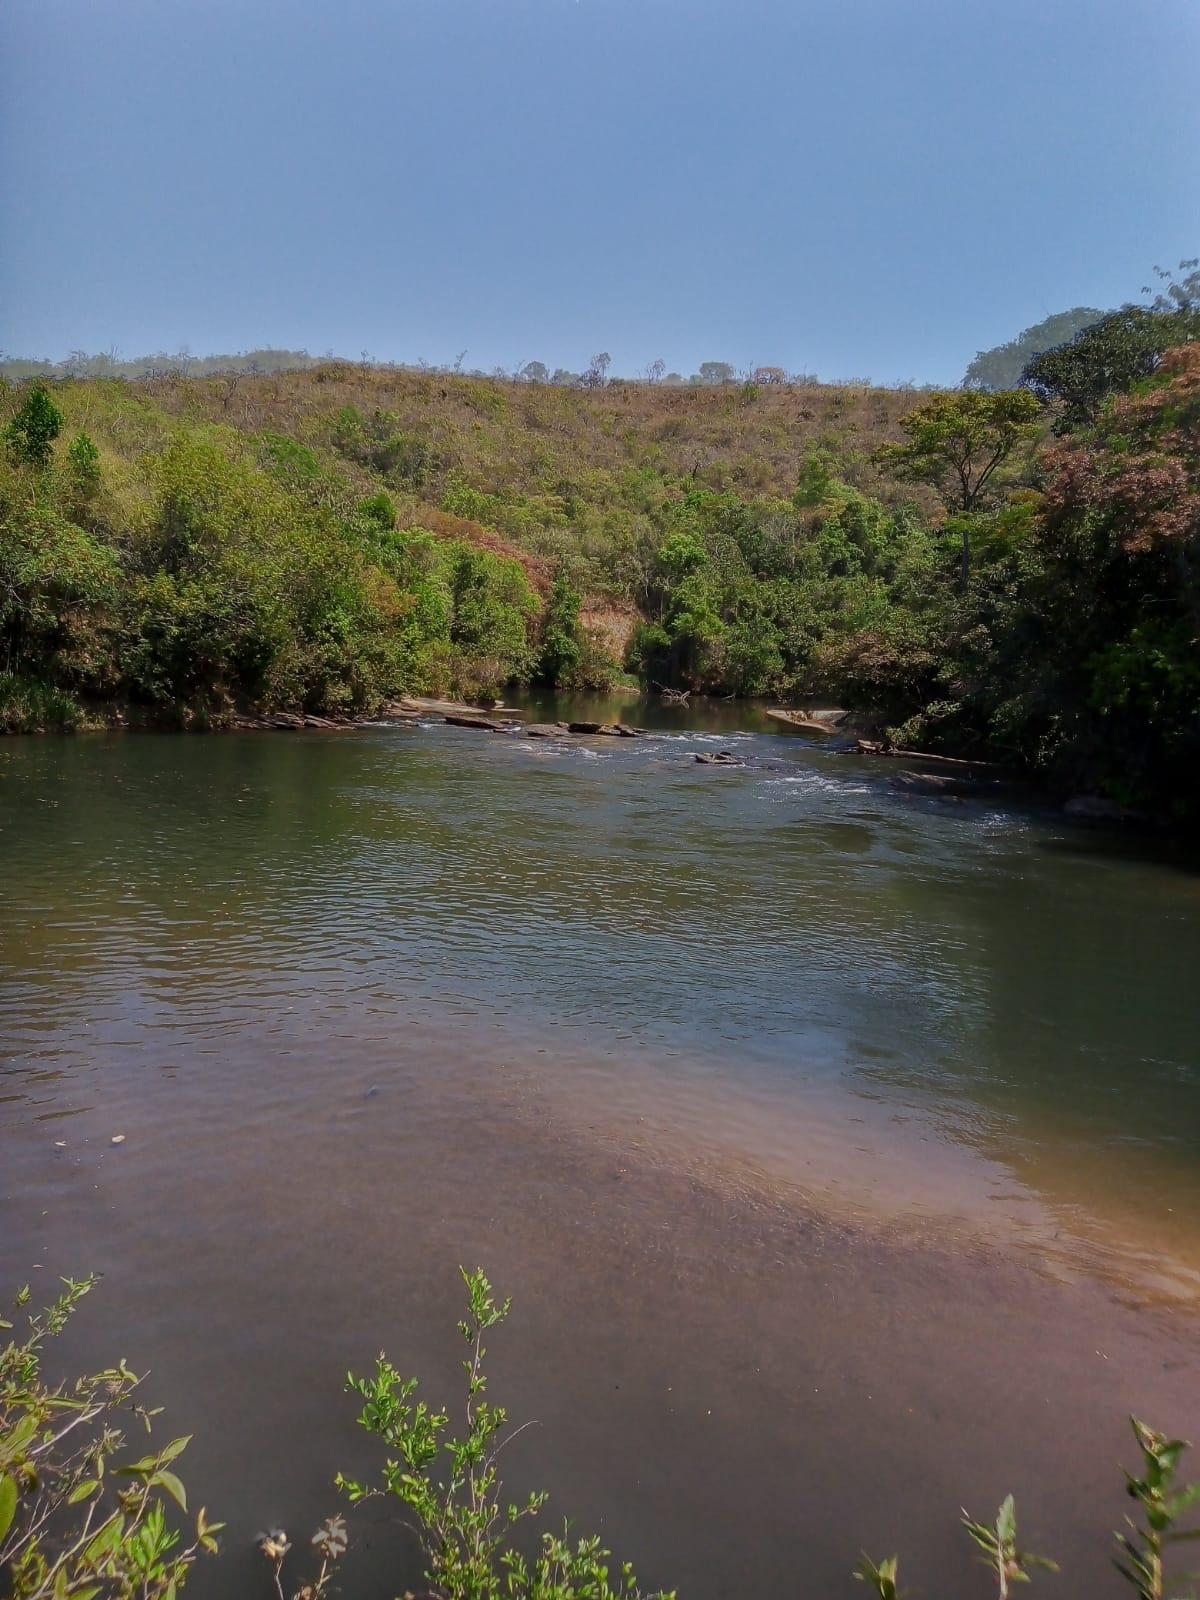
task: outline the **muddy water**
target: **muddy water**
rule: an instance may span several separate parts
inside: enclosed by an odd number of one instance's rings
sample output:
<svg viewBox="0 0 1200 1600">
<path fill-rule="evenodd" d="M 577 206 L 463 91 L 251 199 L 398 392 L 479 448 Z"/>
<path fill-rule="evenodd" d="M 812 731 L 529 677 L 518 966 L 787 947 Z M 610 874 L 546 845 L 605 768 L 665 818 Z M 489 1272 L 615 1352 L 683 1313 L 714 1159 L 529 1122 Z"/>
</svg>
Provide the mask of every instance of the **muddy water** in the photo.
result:
<svg viewBox="0 0 1200 1600">
<path fill-rule="evenodd" d="M 859 1548 L 905 1550 L 909 1578 L 931 1593 L 966 1579 L 971 1557 L 954 1525 L 960 1503 L 980 1513 L 1013 1488 L 1031 1544 L 1057 1554 L 1077 1591 L 1114 1592 L 1105 1539 L 1124 1511 L 1116 1462 L 1128 1458 L 1127 1411 L 1200 1436 L 1200 1106 L 1196 1049 L 1200 877 L 1025 813 L 897 796 L 883 771 L 722 709 L 670 713 L 646 740 L 553 747 L 441 728 L 322 735 L 12 741 L 0 747 L 0 1274 L 7 1283 L 96 1268 L 105 1274 L 64 1354 L 149 1364 L 155 1396 L 196 1440 L 186 1459 L 191 1489 L 230 1522 L 229 1554 L 197 1593 L 258 1592 L 252 1534 L 271 1520 L 298 1530 L 335 1506 L 331 1472 L 370 1463 L 339 1382 L 383 1347 L 441 1398 L 454 1395 L 456 1263 L 482 1263 L 516 1304 L 494 1345 L 495 1385 L 516 1418 L 537 1418 L 507 1457 L 512 1485 L 551 1484 L 557 1510 L 603 1531 L 649 1581 L 703 1597 L 745 1592 L 846 1593 Z M 368 1519 L 356 1550 L 355 1593 L 391 1595 L 415 1576 L 392 1532 Z M 746 757 L 746 768 L 699 767 L 689 753 L 725 747 Z"/>
</svg>

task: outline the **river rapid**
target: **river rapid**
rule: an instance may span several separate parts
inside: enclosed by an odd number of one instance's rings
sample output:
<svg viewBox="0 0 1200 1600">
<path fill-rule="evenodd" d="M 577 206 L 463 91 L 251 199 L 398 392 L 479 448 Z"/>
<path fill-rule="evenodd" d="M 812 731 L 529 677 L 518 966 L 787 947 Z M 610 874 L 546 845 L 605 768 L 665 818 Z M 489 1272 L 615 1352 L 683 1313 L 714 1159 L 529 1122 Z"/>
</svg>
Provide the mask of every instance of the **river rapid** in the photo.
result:
<svg viewBox="0 0 1200 1600">
<path fill-rule="evenodd" d="M 493 1393 L 527 1429 L 504 1457 L 512 1489 L 551 1488 L 550 1514 L 601 1532 L 650 1585 L 678 1586 L 683 1600 L 756 1593 L 848 1594 L 859 1550 L 903 1552 L 902 1575 L 931 1594 L 980 1583 L 957 1514 L 986 1515 L 1011 1488 L 1028 1545 L 1060 1559 L 1062 1593 L 1120 1594 L 1109 1546 L 1126 1508 L 1117 1463 L 1134 1463 L 1127 1413 L 1200 1440 L 1200 877 L 1191 866 L 1034 810 L 898 793 L 892 764 L 833 753 L 745 708 L 572 703 L 533 710 L 655 725 L 639 740 L 538 741 L 437 725 L 205 737 L 118 735 L 0 741 L 0 1286 L 52 1293 L 57 1274 L 104 1273 L 62 1344 L 62 1360 L 145 1366 L 171 1432 L 197 1436 L 180 1464 L 194 1500 L 228 1522 L 227 1555 L 193 1581 L 195 1595 L 268 1592 L 253 1534 L 280 1522 L 298 1539 L 339 1506 L 331 1475 L 375 1460 L 341 1384 L 380 1351 L 457 1403 L 461 1264 L 482 1265 L 514 1309 L 492 1340 Z M 374 1512 L 363 1516 L 344 1592 L 391 1597 L 418 1578 L 405 1537 Z M 746 765 L 700 765 L 693 754 L 723 749 Z"/>
</svg>

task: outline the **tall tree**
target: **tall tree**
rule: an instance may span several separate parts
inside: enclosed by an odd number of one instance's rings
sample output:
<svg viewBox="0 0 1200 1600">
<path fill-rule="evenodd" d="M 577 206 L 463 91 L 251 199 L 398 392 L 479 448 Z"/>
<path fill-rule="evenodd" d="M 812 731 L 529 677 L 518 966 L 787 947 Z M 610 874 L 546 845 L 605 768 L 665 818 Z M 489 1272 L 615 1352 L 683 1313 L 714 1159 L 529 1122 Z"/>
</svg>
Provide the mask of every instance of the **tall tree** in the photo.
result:
<svg viewBox="0 0 1200 1600">
<path fill-rule="evenodd" d="M 601 388 L 606 386 L 608 369 L 611 363 L 611 356 L 606 352 L 600 352 L 592 357 L 591 363 L 581 376 L 579 382 L 582 387 L 591 388 Z"/>
<path fill-rule="evenodd" d="M 1034 358 L 1069 341 L 1084 329 L 1102 320 L 1109 313 L 1092 307 L 1077 307 L 1048 317 L 1023 331 L 1010 341 L 987 350 L 979 351 L 966 370 L 962 384 L 965 389 L 978 389 L 993 392 L 1017 387 L 1023 371 Z"/>
<path fill-rule="evenodd" d="M 970 576 L 969 514 L 979 509 L 995 486 L 996 474 L 1022 444 L 1031 441 L 1039 431 L 1040 406 L 1035 396 L 1025 389 L 996 392 L 964 391 L 938 394 L 911 412 L 900 422 L 908 442 L 883 445 L 875 454 L 876 461 L 891 468 L 901 477 L 928 483 L 937 490 L 948 510 L 964 513 L 962 528 L 961 581 L 965 590 Z"/>
<path fill-rule="evenodd" d="M 1185 300 L 1167 302 L 1173 309 L 1127 306 L 1079 333 L 1068 343 L 1037 356 L 1027 365 L 1020 382 L 1055 412 L 1055 432 L 1064 433 L 1092 426 L 1107 398 L 1126 391 L 1155 372 L 1167 350 L 1200 338 L 1200 307 L 1194 307 Z"/>
<path fill-rule="evenodd" d="M 5 430 L 4 435 L 10 453 L 14 459 L 39 467 L 48 466 L 52 457 L 53 445 L 63 426 L 63 415 L 42 385 L 38 384 L 31 388 Z"/>
</svg>

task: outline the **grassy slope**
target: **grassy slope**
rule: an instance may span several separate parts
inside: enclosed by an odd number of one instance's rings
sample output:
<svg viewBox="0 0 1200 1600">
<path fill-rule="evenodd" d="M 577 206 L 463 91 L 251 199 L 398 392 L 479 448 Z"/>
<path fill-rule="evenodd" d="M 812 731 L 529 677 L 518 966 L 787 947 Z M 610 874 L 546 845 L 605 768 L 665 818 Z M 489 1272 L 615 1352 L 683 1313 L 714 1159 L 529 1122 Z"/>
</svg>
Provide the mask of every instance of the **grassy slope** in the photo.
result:
<svg viewBox="0 0 1200 1600">
<path fill-rule="evenodd" d="M 411 490 L 389 483 L 402 522 L 495 545 L 495 535 L 533 557 L 579 556 L 593 598 L 623 598 L 624 584 L 612 553 L 632 523 L 692 483 L 735 490 L 744 497 L 783 498 L 791 494 L 805 452 L 821 448 L 836 458 L 845 481 L 886 501 L 917 500 L 928 514 L 937 515 L 932 495 L 883 479 L 868 459 L 879 443 L 899 437 L 898 421 L 916 402 L 912 392 L 828 385 L 763 387 L 751 395 L 736 384 L 712 389 L 616 383 L 597 391 L 340 365 L 260 377 L 149 380 L 125 390 L 159 413 L 220 424 L 246 434 L 270 431 L 298 439 L 367 494 L 380 487 L 378 478 L 339 456 L 332 444 L 336 414 L 349 405 L 366 417 L 378 409 L 393 414 L 395 428 L 426 443 L 431 457 L 425 481 Z M 546 569 L 534 563 L 532 576 L 542 588 Z M 66 385 L 55 393 L 85 390 L 94 386 Z M 453 526 L 443 519 L 457 509 L 461 519 Z"/>
</svg>

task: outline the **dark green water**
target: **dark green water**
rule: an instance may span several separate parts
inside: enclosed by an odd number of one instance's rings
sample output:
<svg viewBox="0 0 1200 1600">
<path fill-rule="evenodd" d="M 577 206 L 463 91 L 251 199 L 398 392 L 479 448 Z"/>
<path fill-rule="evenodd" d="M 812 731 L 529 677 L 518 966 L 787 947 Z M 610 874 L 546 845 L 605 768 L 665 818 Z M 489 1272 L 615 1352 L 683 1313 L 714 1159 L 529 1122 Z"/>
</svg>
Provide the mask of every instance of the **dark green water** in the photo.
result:
<svg viewBox="0 0 1200 1600">
<path fill-rule="evenodd" d="M 250 1535 L 333 1509 L 329 1476 L 359 1452 L 339 1376 L 385 1346 L 403 1366 L 452 1382 L 456 1262 L 481 1262 L 517 1303 L 496 1357 L 513 1413 L 542 1423 L 513 1453 L 513 1478 L 547 1477 L 559 1506 L 618 1540 L 650 1578 L 695 1595 L 840 1590 L 861 1546 L 909 1548 L 928 1589 L 966 1570 L 954 1517 L 1016 1488 L 1047 1544 L 1103 1592 L 1106 1530 L 1119 1520 L 1123 1413 L 1137 1406 L 1166 1427 L 1200 1426 L 1194 1341 L 1200 1273 L 1200 876 L 1035 814 L 898 795 L 886 766 L 829 754 L 734 705 L 658 712 L 625 706 L 618 713 L 661 728 L 645 739 L 552 745 L 440 727 L 218 738 L 106 737 L 0 743 L 0 1191 L 5 1282 L 101 1267 L 107 1275 L 70 1350 L 152 1364 L 161 1395 L 198 1436 L 190 1457 L 203 1500 L 230 1521 L 238 1586 L 255 1591 Z M 374 1542 L 358 1556 L 366 1592 L 399 1592 Z M 701 767 L 691 752 L 732 749 L 746 767 Z M 830 1463 L 855 1462 L 848 1496 Z"/>
</svg>

